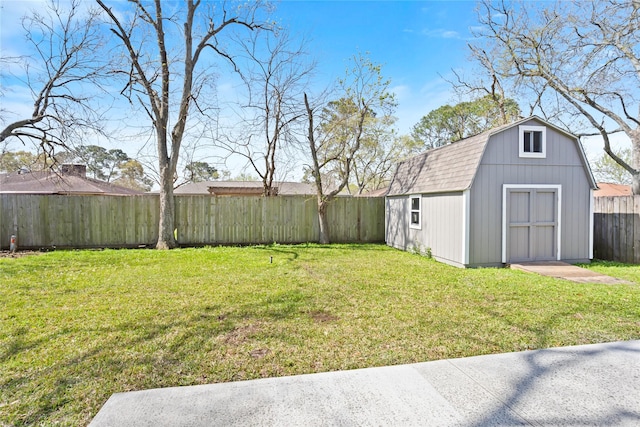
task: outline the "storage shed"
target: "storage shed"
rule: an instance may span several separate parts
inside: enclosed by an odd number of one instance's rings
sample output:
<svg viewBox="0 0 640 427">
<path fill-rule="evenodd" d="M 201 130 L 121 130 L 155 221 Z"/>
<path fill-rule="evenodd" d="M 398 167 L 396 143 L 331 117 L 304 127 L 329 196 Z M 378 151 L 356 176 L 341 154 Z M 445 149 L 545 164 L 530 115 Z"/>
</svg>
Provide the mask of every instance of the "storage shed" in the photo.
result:
<svg viewBox="0 0 640 427">
<path fill-rule="evenodd" d="M 587 262 L 593 257 L 593 192 L 597 187 L 578 137 L 533 116 L 421 154 L 399 164 L 386 197 L 385 235 L 387 244 L 400 249 L 430 253 L 436 260 L 461 267 L 501 266 L 516 262 L 559 260 L 572 263 Z"/>
</svg>

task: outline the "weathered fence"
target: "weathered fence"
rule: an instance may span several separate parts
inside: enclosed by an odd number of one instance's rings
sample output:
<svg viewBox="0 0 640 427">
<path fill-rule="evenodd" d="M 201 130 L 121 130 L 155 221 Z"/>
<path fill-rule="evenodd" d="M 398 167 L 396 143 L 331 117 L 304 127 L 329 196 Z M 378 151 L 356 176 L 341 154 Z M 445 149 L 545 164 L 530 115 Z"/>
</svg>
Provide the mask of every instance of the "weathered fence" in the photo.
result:
<svg viewBox="0 0 640 427">
<path fill-rule="evenodd" d="M 618 196 L 614 197 L 594 197 L 594 258 L 608 260 L 630 263 L 640 263 L 640 196 Z"/>
<path fill-rule="evenodd" d="M 19 248 L 49 248 L 134 247 L 154 244 L 157 239 L 159 200 L 158 195 L 116 196 L 25 195 L 0 194 L 0 249 L 9 249 L 11 234 L 17 234 Z M 243 197 L 176 196 L 175 223 L 179 244 L 191 246 L 225 244 L 296 243 L 317 241 L 319 236 L 316 201 L 312 196 Z M 384 242 L 384 198 L 362 198 L 338 197 L 328 207 L 331 241 L 336 242 Z"/>
</svg>

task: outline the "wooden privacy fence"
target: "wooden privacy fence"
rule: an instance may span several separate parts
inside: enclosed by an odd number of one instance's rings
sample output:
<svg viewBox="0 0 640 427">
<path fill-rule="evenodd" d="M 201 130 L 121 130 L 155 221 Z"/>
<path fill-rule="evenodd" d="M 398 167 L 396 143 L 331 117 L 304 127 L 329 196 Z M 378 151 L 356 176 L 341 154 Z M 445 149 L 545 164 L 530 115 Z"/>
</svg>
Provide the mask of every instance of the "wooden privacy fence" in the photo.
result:
<svg viewBox="0 0 640 427">
<path fill-rule="evenodd" d="M 614 197 L 594 197 L 594 257 L 598 259 L 618 261 L 628 263 L 640 263 L 640 196 L 618 196 Z"/>
<path fill-rule="evenodd" d="M 47 248 L 55 246 L 61 248 L 137 247 L 143 245 L 152 245 L 157 241 L 159 200 L 158 195 L 113 196 L 30 195 L 0 194 L 0 249 L 9 249 L 11 234 L 17 234 L 19 248 Z M 306 196 L 250 197 L 214 197 L 201 195 L 181 196 L 176 196 L 175 222 L 179 244 L 193 246 L 208 245 L 282 243 L 316 242 L 319 237 L 316 198 Z M 328 212 L 331 239 L 334 243 L 384 242 L 384 198 L 366 198 L 338 197 L 329 205 Z"/>
</svg>

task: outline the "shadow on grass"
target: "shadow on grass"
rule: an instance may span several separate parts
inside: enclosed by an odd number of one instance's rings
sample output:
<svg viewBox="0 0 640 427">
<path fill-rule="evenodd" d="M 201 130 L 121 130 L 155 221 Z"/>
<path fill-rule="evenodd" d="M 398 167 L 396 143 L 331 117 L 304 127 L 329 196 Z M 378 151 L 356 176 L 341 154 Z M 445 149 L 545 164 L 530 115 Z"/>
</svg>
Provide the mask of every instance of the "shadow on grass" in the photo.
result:
<svg viewBox="0 0 640 427">
<path fill-rule="evenodd" d="M 278 245 L 270 245 L 268 246 L 260 246 L 254 247 L 254 249 L 267 251 L 270 253 L 277 253 L 287 255 L 289 254 L 288 261 L 292 261 L 296 260 L 299 256 L 299 252 L 292 250 L 296 247 L 287 246 L 283 247 Z"/>
<path fill-rule="evenodd" d="M 9 342 L 1 354 L 4 363 L 24 352 L 49 352 L 46 343 L 72 341 L 74 336 L 101 337 L 95 342 L 80 344 L 81 349 L 68 352 L 62 359 L 44 363 L 40 366 L 24 367 L 0 380 L 0 387 L 3 391 L 3 401 L 18 406 L 5 422 L 15 425 L 54 424 L 87 424 L 112 393 L 141 389 L 215 382 L 235 379 L 225 378 L 198 377 L 203 372 L 192 356 L 198 353 L 205 354 L 216 346 L 226 346 L 231 350 L 236 346 L 244 345 L 256 336 L 260 338 L 270 333 L 259 328 L 249 329 L 247 325 L 257 325 L 304 314 L 308 307 L 308 298 L 297 290 L 270 295 L 258 302 L 244 305 L 230 313 L 221 305 L 203 306 L 187 317 L 173 316 L 144 316 L 109 327 L 83 325 L 30 340 L 26 336 L 25 328 L 14 330 Z M 82 395 L 87 383 L 97 385 L 91 392 L 91 401 Z M 24 395 L 26 389 L 31 391 L 28 396 Z M 5 405 L 3 412 L 12 409 Z M 248 353 L 245 359 L 252 363 Z M 234 339 L 241 335 L 241 340 Z"/>
<path fill-rule="evenodd" d="M 304 242 L 306 243 L 288 244 L 277 244 L 279 243 L 259 246 L 252 246 L 252 248 L 259 249 L 276 249 L 280 248 L 295 249 L 319 249 L 335 251 L 347 251 L 351 250 L 356 251 L 390 251 L 392 248 L 383 243 L 335 243 L 323 244 L 311 242 Z"/>
<path fill-rule="evenodd" d="M 7 334 L 10 337 L 0 350 L 0 363 L 5 363 L 13 356 L 21 352 L 29 350 L 36 347 L 49 339 L 48 337 L 37 340 L 29 341 L 25 340 L 25 336 L 28 331 L 27 327 L 18 327 Z"/>
<path fill-rule="evenodd" d="M 24 338 L 19 340 L 20 345 L 14 345 L 12 354 L 6 354 L 9 358 L 17 355 L 23 351 L 38 351 L 41 346 L 50 341 L 70 340 L 71 335 L 84 333 L 113 338 L 108 340 L 96 341 L 90 349 L 69 354 L 64 359 L 51 362 L 40 368 L 36 366 L 32 367 L 33 371 L 22 369 L 19 374 L 3 379 L 0 383 L 0 387 L 10 396 L 8 400 L 15 400 L 15 404 L 22 400 L 26 400 L 27 396 L 16 394 L 25 389 L 32 389 L 31 402 L 28 408 L 24 408 L 11 422 L 16 425 L 54 424 L 60 420 L 47 418 L 55 413 L 64 413 L 64 406 L 70 403 L 70 399 L 63 396 L 74 396 L 73 386 L 82 381 L 94 381 L 102 377 L 112 381 L 128 365 L 120 356 L 120 351 L 125 350 L 129 351 L 138 345 L 155 339 L 178 327 L 186 327 L 190 321 L 163 323 L 151 318 L 146 320 L 120 324 L 116 327 L 78 327 L 63 333 L 54 333 L 27 343 Z M 94 390 L 101 400 L 105 400 L 113 392 L 105 390 Z M 88 421 L 89 413 L 83 413 L 84 421 Z M 97 408 L 86 408 L 86 411 L 96 412 Z M 124 338 L 133 334 L 134 338 Z M 68 419 L 62 424 L 71 423 Z M 65 414 L 70 417 L 75 414 Z M 17 395 L 11 396 L 12 391 Z"/>
</svg>

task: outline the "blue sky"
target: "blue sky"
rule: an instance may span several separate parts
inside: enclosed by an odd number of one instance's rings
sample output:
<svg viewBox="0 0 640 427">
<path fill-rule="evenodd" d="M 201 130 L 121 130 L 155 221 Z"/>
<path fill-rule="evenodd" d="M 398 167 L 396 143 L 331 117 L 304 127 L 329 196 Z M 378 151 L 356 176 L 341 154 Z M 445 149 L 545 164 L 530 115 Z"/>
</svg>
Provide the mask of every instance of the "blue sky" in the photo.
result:
<svg viewBox="0 0 640 427">
<path fill-rule="evenodd" d="M 344 75 L 350 57 L 358 53 L 368 52 L 373 62 L 383 65 L 382 74 L 390 80 L 398 105 L 395 115 L 398 119 L 396 125 L 400 134 L 407 134 L 423 115 L 445 104 L 458 102 L 450 85 L 445 79 L 453 79 L 452 70 L 469 70 L 467 43 L 473 40 L 472 29 L 477 26 L 476 3 L 472 1 L 305 1 L 283 0 L 277 6 L 274 17 L 295 35 L 303 35 L 310 41 L 309 49 L 318 66 L 316 79 L 318 86 L 326 86 L 333 80 Z M 24 38 L 19 19 L 31 9 L 39 7 L 43 0 L 0 0 L 0 49 L 3 55 L 14 55 L 20 52 Z M 5 96 L 2 107 L 18 113 L 30 111 L 30 99 L 27 92 L 12 91 L 10 101 Z M 120 147 L 135 157 L 138 148 L 129 143 Z M 597 143 L 592 147 L 587 147 L 589 154 L 600 153 L 601 145 Z M 243 166 L 236 164 L 234 174 Z"/>
<path fill-rule="evenodd" d="M 466 44 L 472 36 L 470 30 L 477 23 L 474 1 L 283 1 L 279 4 L 276 16 L 295 33 L 307 34 L 311 40 L 312 51 L 318 61 L 320 72 L 329 79 L 342 76 L 347 65 L 348 58 L 358 52 L 369 52 L 372 60 L 383 65 L 384 76 L 389 78 L 398 101 L 397 115 L 399 131 L 407 134 L 413 124 L 430 111 L 449 102 L 454 102 L 451 86 L 440 76 L 451 77 L 451 68 L 460 69 L 468 65 Z"/>
<path fill-rule="evenodd" d="M 475 24 L 475 2 L 465 1 L 299 1 L 285 0 L 278 4 L 275 14 L 276 19 L 294 34 L 303 35 L 309 39 L 312 55 L 318 62 L 318 82 L 323 85 L 336 78 L 343 76 L 350 57 L 359 52 L 369 52 L 372 61 L 383 65 L 383 74 L 390 80 L 398 101 L 398 128 L 403 133 L 408 133 L 412 125 L 428 112 L 452 100 L 451 87 L 440 76 L 448 76 L 452 68 L 464 68 L 466 60 L 466 43 L 470 36 L 469 28 Z M 42 1 L 0 0 L 0 46 L 4 54 L 20 52 L 23 31 L 19 19 Z"/>
</svg>

